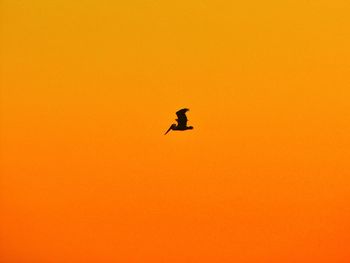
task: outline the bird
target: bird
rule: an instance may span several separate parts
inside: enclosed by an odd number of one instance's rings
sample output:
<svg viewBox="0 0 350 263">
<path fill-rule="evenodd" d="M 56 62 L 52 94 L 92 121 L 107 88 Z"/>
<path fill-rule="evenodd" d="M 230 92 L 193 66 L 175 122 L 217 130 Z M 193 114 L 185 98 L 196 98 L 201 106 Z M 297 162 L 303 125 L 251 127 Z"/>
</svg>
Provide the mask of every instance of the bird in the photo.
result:
<svg viewBox="0 0 350 263">
<path fill-rule="evenodd" d="M 177 126 L 176 124 L 172 124 L 169 128 L 164 135 L 166 135 L 170 130 L 177 131 L 182 131 L 194 129 L 193 128 L 192 126 L 187 126 L 187 122 L 188 120 L 186 114 L 187 110 L 188 111 L 190 110 L 187 108 L 183 108 L 176 112 L 177 117 L 176 122 L 177 120 Z"/>
</svg>

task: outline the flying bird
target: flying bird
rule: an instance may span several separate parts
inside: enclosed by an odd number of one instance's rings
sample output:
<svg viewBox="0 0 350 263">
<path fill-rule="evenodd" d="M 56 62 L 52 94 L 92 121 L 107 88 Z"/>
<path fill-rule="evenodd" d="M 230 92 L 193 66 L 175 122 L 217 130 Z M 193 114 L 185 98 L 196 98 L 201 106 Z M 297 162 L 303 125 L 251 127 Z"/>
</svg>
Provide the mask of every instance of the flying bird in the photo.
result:
<svg viewBox="0 0 350 263">
<path fill-rule="evenodd" d="M 187 126 L 187 122 L 188 120 L 186 114 L 187 111 L 189 111 L 189 109 L 185 108 L 176 112 L 177 117 L 176 122 L 177 120 L 177 126 L 176 124 L 172 124 L 169 129 L 168 129 L 164 135 L 166 135 L 170 130 L 177 131 L 183 131 L 191 129 L 193 129 L 193 127 L 191 126 Z"/>
</svg>

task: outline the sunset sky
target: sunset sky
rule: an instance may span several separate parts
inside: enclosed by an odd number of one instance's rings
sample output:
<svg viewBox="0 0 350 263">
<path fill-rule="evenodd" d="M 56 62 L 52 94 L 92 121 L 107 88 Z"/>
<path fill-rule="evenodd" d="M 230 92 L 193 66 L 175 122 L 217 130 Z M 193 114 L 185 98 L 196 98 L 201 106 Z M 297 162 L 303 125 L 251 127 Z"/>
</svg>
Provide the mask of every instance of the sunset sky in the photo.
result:
<svg viewBox="0 0 350 263">
<path fill-rule="evenodd" d="M 258 0 L 240 1 L 218 0 L 180 0 L 176 1 L 144 0 L 1 0 L 0 87 L 0 263 L 300 263 L 350 263 L 350 0 Z M 176 118 L 175 111 L 185 107 L 190 108 L 188 116 L 192 131 L 164 133 Z"/>
</svg>

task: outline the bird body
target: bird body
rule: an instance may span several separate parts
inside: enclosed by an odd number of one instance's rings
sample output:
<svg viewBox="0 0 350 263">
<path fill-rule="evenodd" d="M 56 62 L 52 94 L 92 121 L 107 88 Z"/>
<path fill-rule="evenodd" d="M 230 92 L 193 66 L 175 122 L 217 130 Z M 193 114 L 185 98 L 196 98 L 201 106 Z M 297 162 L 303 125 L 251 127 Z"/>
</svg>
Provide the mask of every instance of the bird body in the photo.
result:
<svg viewBox="0 0 350 263">
<path fill-rule="evenodd" d="M 187 126 L 188 118 L 187 120 L 186 112 L 190 110 L 186 108 L 185 108 L 176 112 L 176 114 L 178 118 L 176 119 L 177 123 L 177 126 L 176 124 L 172 124 L 168 130 L 166 131 L 165 136 L 170 130 L 177 131 L 183 131 L 191 129 L 193 129 L 193 127 L 191 126 Z"/>
</svg>

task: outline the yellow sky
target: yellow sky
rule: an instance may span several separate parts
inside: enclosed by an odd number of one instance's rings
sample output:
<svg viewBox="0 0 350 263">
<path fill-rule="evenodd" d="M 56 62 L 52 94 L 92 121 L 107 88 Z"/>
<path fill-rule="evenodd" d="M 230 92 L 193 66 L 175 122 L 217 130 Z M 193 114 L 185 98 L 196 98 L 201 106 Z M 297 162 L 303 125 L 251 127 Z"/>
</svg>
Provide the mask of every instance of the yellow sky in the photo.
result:
<svg viewBox="0 0 350 263">
<path fill-rule="evenodd" d="M 348 261 L 350 215 L 349 210 L 350 106 L 350 33 L 350 2 L 344 0 L 320 1 L 207 1 L 77 1 L 55 0 L 18 1 L 2 0 L 1 5 L 1 194 L 0 261 L 5 263 L 122 262 L 267 262 L 344 263 Z M 188 107 L 189 124 L 195 126 L 193 131 L 164 133 L 176 117 L 174 112 L 183 107 Z"/>
</svg>

